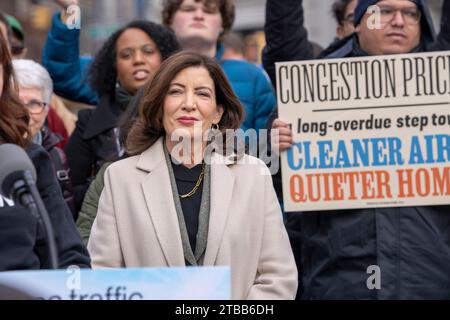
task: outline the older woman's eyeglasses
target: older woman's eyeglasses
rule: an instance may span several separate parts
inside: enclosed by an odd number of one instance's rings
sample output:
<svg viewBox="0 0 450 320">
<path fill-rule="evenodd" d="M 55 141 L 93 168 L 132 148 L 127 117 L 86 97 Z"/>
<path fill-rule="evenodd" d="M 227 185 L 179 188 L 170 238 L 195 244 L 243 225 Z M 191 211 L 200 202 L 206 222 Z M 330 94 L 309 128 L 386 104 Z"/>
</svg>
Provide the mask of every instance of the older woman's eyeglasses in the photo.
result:
<svg viewBox="0 0 450 320">
<path fill-rule="evenodd" d="M 30 101 L 24 104 L 26 106 L 30 113 L 35 114 L 39 114 L 43 112 L 47 106 L 48 104 L 44 102 L 37 100 L 30 100 Z"/>
</svg>

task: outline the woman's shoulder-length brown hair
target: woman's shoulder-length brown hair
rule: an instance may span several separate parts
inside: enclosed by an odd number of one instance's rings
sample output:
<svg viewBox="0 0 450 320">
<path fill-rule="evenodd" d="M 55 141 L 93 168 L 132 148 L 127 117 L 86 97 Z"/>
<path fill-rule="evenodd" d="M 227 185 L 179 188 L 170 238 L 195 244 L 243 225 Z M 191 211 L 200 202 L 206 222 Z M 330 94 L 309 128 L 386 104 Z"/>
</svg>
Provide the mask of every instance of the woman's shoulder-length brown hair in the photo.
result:
<svg viewBox="0 0 450 320">
<path fill-rule="evenodd" d="M 219 123 L 219 128 L 223 135 L 224 142 L 227 140 L 226 131 L 230 129 L 235 130 L 239 128 L 243 120 L 244 115 L 242 106 L 220 66 L 214 59 L 196 53 L 183 51 L 172 56 L 164 61 L 152 80 L 146 85 L 144 95 L 140 103 L 139 110 L 139 117 L 131 129 L 126 142 L 126 148 L 129 155 L 136 155 L 141 153 L 153 145 L 165 132 L 163 125 L 164 104 L 167 93 L 174 78 L 183 70 L 190 67 L 202 67 L 207 70 L 215 85 L 216 102 L 217 106 L 222 106 L 224 112 Z"/>
<path fill-rule="evenodd" d="M 0 63 L 2 70 L 3 85 L 0 96 L 0 144 L 5 143 L 11 143 L 16 144 L 22 147 L 26 147 L 29 143 L 31 138 L 28 127 L 29 115 L 27 110 L 19 100 L 13 77 L 13 68 L 6 41 L 0 33 Z"/>
</svg>

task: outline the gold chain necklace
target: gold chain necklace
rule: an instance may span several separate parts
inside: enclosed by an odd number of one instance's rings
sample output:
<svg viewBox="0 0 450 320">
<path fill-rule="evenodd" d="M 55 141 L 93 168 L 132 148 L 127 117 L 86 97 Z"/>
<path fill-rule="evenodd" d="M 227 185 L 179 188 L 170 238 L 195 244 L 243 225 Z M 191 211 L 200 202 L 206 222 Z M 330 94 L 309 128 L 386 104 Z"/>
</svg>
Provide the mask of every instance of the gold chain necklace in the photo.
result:
<svg viewBox="0 0 450 320">
<path fill-rule="evenodd" d="M 183 199 L 188 198 L 195 194 L 200 185 L 202 181 L 204 176 L 205 166 L 205 162 L 203 162 L 202 166 L 202 170 L 198 179 L 193 189 L 188 193 L 183 195 L 179 195 L 180 198 Z"/>
</svg>

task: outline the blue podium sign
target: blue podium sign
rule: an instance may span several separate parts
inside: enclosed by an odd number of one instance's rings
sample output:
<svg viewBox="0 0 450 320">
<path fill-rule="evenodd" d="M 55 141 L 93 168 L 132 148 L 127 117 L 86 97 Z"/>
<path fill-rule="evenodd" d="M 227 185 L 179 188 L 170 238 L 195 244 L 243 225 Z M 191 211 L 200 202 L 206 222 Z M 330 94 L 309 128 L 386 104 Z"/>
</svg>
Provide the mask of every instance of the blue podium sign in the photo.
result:
<svg viewBox="0 0 450 320">
<path fill-rule="evenodd" d="M 140 268 L 118 269 L 98 269 L 92 270 L 73 267 L 64 270 L 56 270 L 0 272 L 0 299 L 33 299 L 56 300 L 228 300 L 231 296 L 230 268 L 226 267 L 199 267 L 177 268 Z"/>
</svg>

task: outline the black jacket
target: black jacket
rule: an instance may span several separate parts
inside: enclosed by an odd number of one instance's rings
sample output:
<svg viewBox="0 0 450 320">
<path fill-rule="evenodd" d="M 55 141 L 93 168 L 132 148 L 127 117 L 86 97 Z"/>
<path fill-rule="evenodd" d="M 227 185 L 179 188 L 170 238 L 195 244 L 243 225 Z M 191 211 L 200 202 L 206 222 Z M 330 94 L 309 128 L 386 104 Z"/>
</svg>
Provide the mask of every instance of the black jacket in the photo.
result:
<svg viewBox="0 0 450 320">
<path fill-rule="evenodd" d="M 299 271 L 299 287 L 298 298 L 307 299 L 444 299 L 450 298 L 450 206 L 428 206 L 426 207 L 408 207 L 287 213 L 287 227 Z M 278 26 L 284 27 L 284 31 L 278 30 L 279 34 L 290 35 L 278 41 L 291 40 L 291 47 L 282 51 L 272 52 L 269 57 L 282 59 L 281 61 L 297 60 L 303 49 L 300 47 L 304 42 L 301 19 L 289 12 L 298 12 L 302 1 L 294 0 L 284 0 L 290 4 L 283 8 L 279 1 L 268 0 L 268 15 L 273 9 L 285 10 L 286 17 L 277 16 Z M 417 51 L 446 50 L 450 42 L 450 0 L 445 0 L 440 34 L 435 41 L 430 17 L 425 9 L 422 27 L 422 42 Z M 360 56 L 365 54 L 359 47 L 355 35 L 336 47 L 336 51 L 326 57 L 330 58 Z M 369 277 L 368 268 L 373 265 L 379 266 L 381 274 L 381 290 L 368 290 L 367 283 Z M 275 48 L 269 42 L 266 48 Z M 283 45 L 277 42 L 277 47 Z M 420 5 L 425 7 L 423 1 Z M 298 27 L 300 32 L 295 32 Z"/>
<path fill-rule="evenodd" d="M 304 16 L 302 0 L 267 0 L 266 5 L 266 17 L 264 29 L 266 40 L 266 46 L 263 50 L 262 57 L 263 66 L 269 76 L 274 87 L 276 87 L 275 66 L 275 62 L 307 60 L 315 58 L 313 45 L 308 40 L 307 31 L 304 27 Z"/>
<path fill-rule="evenodd" d="M 15 270 L 42 269 L 49 268 L 49 260 L 46 243 L 42 228 L 35 217 L 23 207 L 11 201 L 0 196 L 0 271 Z M 37 187 L 48 212 L 54 231 L 59 259 L 60 269 L 75 265 L 86 268 L 90 268 L 90 259 L 86 248 L 79 235 L 72 217 L 64 201 L 58 184 L 54 176 L 51 162 L 48 154 L 42 147 L 32 144 L 27 151 L 37 171 Z"/>
<path fill-rule="evenodd" d="M 107 96 L 103 96 L 98 105 L 94 110 L 81 110 L 78 115 L 78 119 L 76 127 L 65 148 L 66 153 L 70 169 L 70 175 L 74 189 L 75 199 L 75 206 L 78 213 L 81 208 L 82 203 L 85 194 L 90 183 L 104 162 L 109 161 L 113 161 L 119 158 L 121 154 L 118 137 L 118 131 L 117 127 L 119 118 L 124 110 L 115 100 Z"/>
<path fill-rule="evenodd" d="M 69 175 L 70 171 L 66 156 L 64 151 L 56 145 L 64 139 L 61 136 L 52 132 L 45 124 L 41 130 L 42 138 L 42 147 L 49 153 L 51 160 L 53 164 L 54 172 L 61 189 L 64 199 L 70 210 L 75 221 L 76 221 L 78 215 L 75 208 L 74 195 L 72 183 Z"/>
</svg>

